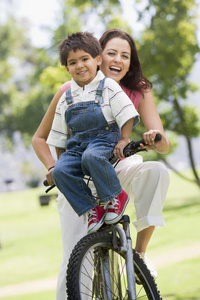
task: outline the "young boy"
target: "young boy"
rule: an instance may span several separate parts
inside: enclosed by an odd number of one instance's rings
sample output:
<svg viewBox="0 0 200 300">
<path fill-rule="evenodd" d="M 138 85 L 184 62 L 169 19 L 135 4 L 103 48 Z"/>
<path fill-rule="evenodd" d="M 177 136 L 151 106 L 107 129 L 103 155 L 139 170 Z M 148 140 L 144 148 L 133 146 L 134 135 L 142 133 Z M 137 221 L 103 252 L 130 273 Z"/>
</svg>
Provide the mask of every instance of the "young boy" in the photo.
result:
<svg viewBox="0 0 200 300">
<path fill-rule="evenodd" d="M 139 121 L 139 116 L 134 106 L 131 101 L 118 84 L 113 80 L 104 76 L 102 72 L 97 70 L 101 63 L 101 48 L 99 42 L 91 33 L 85 32 L 86 33 L 78 32 L 67 37 L 59 46 L 60 58 L 61 64 L 65 66 L 68 72 L 72 77 L 71 86 L 61 98 L 58 104 L 57 112 L 55 115 L 52 127 L 47 143 L 56 147 L 58 157 L 52 174 L 54 182 L 58 188 L 65 196 L 79 217 L 88 211 L 88 233 L 94 232 L 100 228 L 105 220 L 108 225 L 117 222 L 122 216 L 129 199 L 127 194 L 121 188 L 120 183 L 113 167 L 109 161 L 115 148 L 114 154 L 118 158 L 123 158 L 123 148 L 128 144 L 132 127 L 136 125 Z M 84 180 L 84 175 L 91 176 L 99 198 L 101 206 L 98 204 L 90 189 Z M 70 139 L 67 138 L 70 132 Z"/>
</svg>

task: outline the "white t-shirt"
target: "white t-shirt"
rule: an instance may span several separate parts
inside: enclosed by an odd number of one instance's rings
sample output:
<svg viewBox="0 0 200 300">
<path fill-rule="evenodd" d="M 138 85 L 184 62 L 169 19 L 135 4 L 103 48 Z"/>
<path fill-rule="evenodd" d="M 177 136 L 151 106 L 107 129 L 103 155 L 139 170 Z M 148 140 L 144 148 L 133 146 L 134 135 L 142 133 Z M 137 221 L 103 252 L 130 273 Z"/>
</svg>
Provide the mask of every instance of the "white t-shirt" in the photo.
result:
<svg viewBox="0 0 200 300">
<path fill-rule="evenodd" d="M 122 89 L 119 84 L 110 78 L 106 78 L 104 85 L 102 96 L 103 96 L 103 102 L 101 105 L 102 112 L 109 125 L 110 124 L 116 122 L 120 129 L 129 119 L 134 118 L 134 123 L 133 127 L 139 123 L 139 115 L 134 106 L 132 102 Z M 66 149 L 66 145 L 67 137 L 68 130 L 65 117 L 65 112 L 68 107 L 65 97 L 66 97 L 65 92 L 58 102 L 51 130 L 47 140 L 47 144 L 57 147 Z M 98 71 L 96 77 L 89 84 L 84 86 L 84 90 L 82 86 L 81 88 L 72 78 L 71 85 L 71 94 L 73 98 L 73 103 L 91 101 L 95 101 L 96 92 L 100 82 L 105 76 L 101 71 Z"/>
</svg>

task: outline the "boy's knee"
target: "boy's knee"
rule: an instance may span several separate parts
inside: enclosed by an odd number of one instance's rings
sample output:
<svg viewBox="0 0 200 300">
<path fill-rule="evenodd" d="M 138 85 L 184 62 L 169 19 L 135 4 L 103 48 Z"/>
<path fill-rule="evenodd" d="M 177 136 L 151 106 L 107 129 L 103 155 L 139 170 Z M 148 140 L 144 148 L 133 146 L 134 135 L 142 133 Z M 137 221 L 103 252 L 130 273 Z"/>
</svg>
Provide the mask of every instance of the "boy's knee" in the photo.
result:
<svg viewBox="0 0 200 300">
<path fill-rule="evenodd" d="M 63 165 L 58 161 L 57 161 L 53 170 L 52 175 L 53 179 L 54 179 L 60 176 L 63 172 Z"/>
<path fill-rule="evenodd" d="M 89 149 L 85 150 L 82 156 L 82 165 L 87 165 L 95 156 L 95 152 Z"/>
</svg>

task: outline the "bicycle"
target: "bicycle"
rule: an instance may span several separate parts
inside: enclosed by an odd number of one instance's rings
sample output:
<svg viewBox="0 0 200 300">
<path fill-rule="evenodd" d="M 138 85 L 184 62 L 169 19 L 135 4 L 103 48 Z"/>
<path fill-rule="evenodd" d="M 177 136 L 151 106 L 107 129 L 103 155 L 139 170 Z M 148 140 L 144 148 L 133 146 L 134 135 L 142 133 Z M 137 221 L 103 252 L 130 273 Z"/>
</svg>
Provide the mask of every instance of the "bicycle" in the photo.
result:
<svg viewBox="0 0 200 300">
<path fill-rule="evenodd" d="M 139 256 L 132 247 L 132 243 L 129 226 L 130 220 L 128 215 L 124 215 L 118 223 L 111 225 L 103 225 L 98 231 L 85 236 L 77 243 L 72 252 L 69 261 L 67 269 L 66 281 L 68 300 L 87 300 L 91 299 L 102 300 L 127 300 L 144 299 L 157 300 L 162 299 L 156 284 L 147 267 Z M 140 143 L 144 144 L 143 140 L 135 142 L 133 140 L 124 150 L 125 157 L 127 157 L 141 151 L 148 151 L 140 148 Z M 157 134 L 155 141 L 161 140 L 161 136 Z"/>
</svg>

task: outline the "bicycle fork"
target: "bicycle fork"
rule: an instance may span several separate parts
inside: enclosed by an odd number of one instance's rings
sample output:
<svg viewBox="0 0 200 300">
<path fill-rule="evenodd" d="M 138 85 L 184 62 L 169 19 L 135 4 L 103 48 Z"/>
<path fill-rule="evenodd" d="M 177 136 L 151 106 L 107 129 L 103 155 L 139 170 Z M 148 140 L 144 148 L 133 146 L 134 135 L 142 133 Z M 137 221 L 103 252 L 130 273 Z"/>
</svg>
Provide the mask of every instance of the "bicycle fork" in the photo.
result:
<svg viewBox="0 0 200 300">
<path fill-rule="evenodd" d="M 123 228 L 118 225 L 114 225 L 112 229 L 113 233 L 113 245 L 114 249 L 118 248 L 118 252 L 125 254 L 126 268 L 127 279 L 128 289 L 128 300 L 135 300 L 136 298 L 135 280 L 134 269 L 133 258 L 132 245 L 132 241 L 130 235 L 129 225 L 130 221 L 129 216 L 124 215 L 121 221 Z M 108 250 L 100 257 L 104 258 L 102 260 L 101 266 L 105 284 L 104 287 L 104 300 L 112 300 L 112 278 L 115 278 L 119 270 L 115 270 L 113 266 L 111 271 L 110 268 L 110 261 L 111 257 L 109 255 Z M 120 246 L 117 245 L 117 232 L 120 239 Z M 121 291 L 119 286 L 118 295 L 119 293 L 119 299 L 122 299 L 120 295 L 121 295 Z M 112 272 L 116 275 L 110 276 Z"/>
<path fill-rule="evenodd" d="M 134 265 L 133 260 L 132 241 L 130 235 L 130 230 L 129 228 L 130 220 L 129 216 L 125 215 L 123 217 L 123 229 L 122 231 L 124 235 L 125 233 L 126 239 L 126 260 L 127 278 L 128 284 L 129 298 L 127 299 L 131 300 L 135 300 L 136 298 L 135 279 Z M 122 228 L 119 225 L 120 229 Z"/>
</svg>

